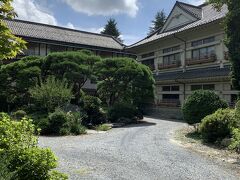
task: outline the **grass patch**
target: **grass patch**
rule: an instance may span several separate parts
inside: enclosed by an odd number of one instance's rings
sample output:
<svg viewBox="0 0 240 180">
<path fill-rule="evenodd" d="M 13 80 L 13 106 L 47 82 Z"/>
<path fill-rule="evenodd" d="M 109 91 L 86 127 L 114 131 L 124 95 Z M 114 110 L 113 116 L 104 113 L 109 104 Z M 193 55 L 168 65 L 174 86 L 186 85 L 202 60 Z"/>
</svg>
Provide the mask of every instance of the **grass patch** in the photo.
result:
<svg viewBox="0 0 240 180">
<path fill-rule="evenodd" d="M 102 124 L 97 126 L 96 125 L 95 130 L 100 131 L 107 131 L 111 129 L 112 129 L 110 125 L 106 124 Z"/>
</svg>

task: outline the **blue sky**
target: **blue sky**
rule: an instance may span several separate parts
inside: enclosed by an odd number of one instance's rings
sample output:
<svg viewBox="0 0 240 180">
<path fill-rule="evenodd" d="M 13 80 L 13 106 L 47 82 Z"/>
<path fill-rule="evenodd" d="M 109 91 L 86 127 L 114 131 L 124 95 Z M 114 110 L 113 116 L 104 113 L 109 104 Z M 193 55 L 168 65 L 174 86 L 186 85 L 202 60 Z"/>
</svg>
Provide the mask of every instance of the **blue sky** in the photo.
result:
<svg viewBox="0 0 240 180">
<path fill-rule="evenodd" d="M 118 24 L 118 26 L 125 44 L 131 44 L 145 37 L 157 11 L 164 9 L 167 15 L 170 12 L 176 1 L 177 0 L 14 0 L 13 5 L 20 19 L 55 25 L 99 33 L 103 28 L 109 18 L 115 18 Z M 182 2 L 198 5 L 204 2 L 204 0 L 182 0 Z"/>
</svg>

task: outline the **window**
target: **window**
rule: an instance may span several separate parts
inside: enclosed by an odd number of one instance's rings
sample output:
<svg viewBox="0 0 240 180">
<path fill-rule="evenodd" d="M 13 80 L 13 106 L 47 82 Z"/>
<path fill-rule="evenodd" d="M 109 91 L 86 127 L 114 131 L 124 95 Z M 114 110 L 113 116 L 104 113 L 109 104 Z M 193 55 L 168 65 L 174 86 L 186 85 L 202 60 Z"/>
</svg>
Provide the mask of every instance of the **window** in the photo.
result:
<svg viewBox="0 0 240 180">
<path fill-rule="evenodd" d="M 215 90 L 215 85 L 213 84 L 204 84 L 202 85 L 191 85 L 191 91 L 200 90 Z"/>
<path fill-rule="evenodd" d="M 140 57 L 145 58 L 146 58 L 154 56 L 154 52 L 151 52 L 149 53 L 144 54 Z"/>
<path fill-rule="evenodd" d="M 213 37 L 215 36 L 211 37 L 199 40 L 195 41 L 192 42 L 192 47 L 200 46 L 201 45 L 210 43 L 215 41 L 215 37 Z"/>
<path fill-rule="evenodd" d="M 147 60 L 143 60 L 142 63 L 143 64 L 147 66 L 152 70 L 156 69 L 154 67 L 154 59 L 149 59 Z"/>
<path fill-rule="evenodd" d="M 163 64 L 166 65 L 177 64 L 177 62 L 179 62 L 181 60 L 180 55 L 180 53 L 178 53 L 174 54 L 165 56 L 163 56 Z"/>
<path fill-rule="evenodd" d="M 215 55 L 215 50 L 214 46 L 208 46 L 210 47 L 206 47 L 192 50 L 192 59 L 196 60 L 205 59 L 203 58 L 208 58 L 213 55 Z"/>
<path fill-rule="evenodd" d="M 179 91 L 179 86 L 162 86 L 162 91 L 166 91 L 164 92 L 169 91 Z"/>
<path fill-rule="evenodd" d="M 163 94 L 162 97 L 163 100 L 179 100 L 179 94 Z"/>
<path fill-rule="evenodd" d="M 57 45 L 49 45 L 50 51 L 51 52 L 61 52 L 66 51 L 66 47 Z"/>
<path fill-rule="evenodd" d="M 27 55 L 31 56 L 38 55 L 39 55 L 40 44 L 36 43 L 32 43 L 30 41 L 27 45 L 27 49 L 25 51 L 24 49 L 24 54 Z"/>
<path fill-rule="evenodd" d="M 163 49 L 163 53 L 167 53 L 179 50 L 180 48 L 179 44 L 178 46 L 171 47 L 169 48 Z"/>
</svg>

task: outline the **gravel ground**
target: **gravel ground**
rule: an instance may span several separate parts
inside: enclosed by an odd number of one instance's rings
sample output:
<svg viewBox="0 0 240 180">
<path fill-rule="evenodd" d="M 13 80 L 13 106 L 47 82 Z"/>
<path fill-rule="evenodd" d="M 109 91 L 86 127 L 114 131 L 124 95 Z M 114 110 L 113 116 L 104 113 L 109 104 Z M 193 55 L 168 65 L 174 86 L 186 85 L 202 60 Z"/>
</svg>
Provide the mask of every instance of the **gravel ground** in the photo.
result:
<svg viewBox="0 0 240 180">
<path fill-rule="evenodd" d="M 141 180 L 185 180 L 189 179 L 194 180 L 220 180 L 240 179 L 235 172 L 228 168 L 224 162 L 220 162 L 213 159 L 208 158 L 184 148 L 171 141 L 175 130 L 185 126 L 185 123 L 145 118 L 146 123 L 119 128 L 110 130 L 106 133 L 95 134 L 73 137 L 40 137 L 39 142 L 40 146 L 45 147 L 50 147 L 56 154 L 59 158 L 59 170 L 69 174 L 71 179 L 99 179 L 108 180 L 112 179 Z"/>
</svg>

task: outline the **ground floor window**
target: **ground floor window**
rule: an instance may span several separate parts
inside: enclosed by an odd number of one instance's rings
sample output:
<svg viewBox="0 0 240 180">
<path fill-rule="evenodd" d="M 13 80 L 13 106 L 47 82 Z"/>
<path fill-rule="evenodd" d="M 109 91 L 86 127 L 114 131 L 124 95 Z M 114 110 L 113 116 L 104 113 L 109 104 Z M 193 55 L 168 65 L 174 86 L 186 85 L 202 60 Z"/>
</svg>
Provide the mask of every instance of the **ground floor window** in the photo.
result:
<svg viewBox="0 0 240 180">
<path fill-rule="evenodd" d="M 173 100 L 174 101 L 175 100 L 179 100 L 179 94 L 163 94 L 162 97 L 163 100 Z"/>
<path fill-rule="evenodd" d="M 162 91 L 179 91 L 179 86 L 162 86 Z"/>
</svg>

